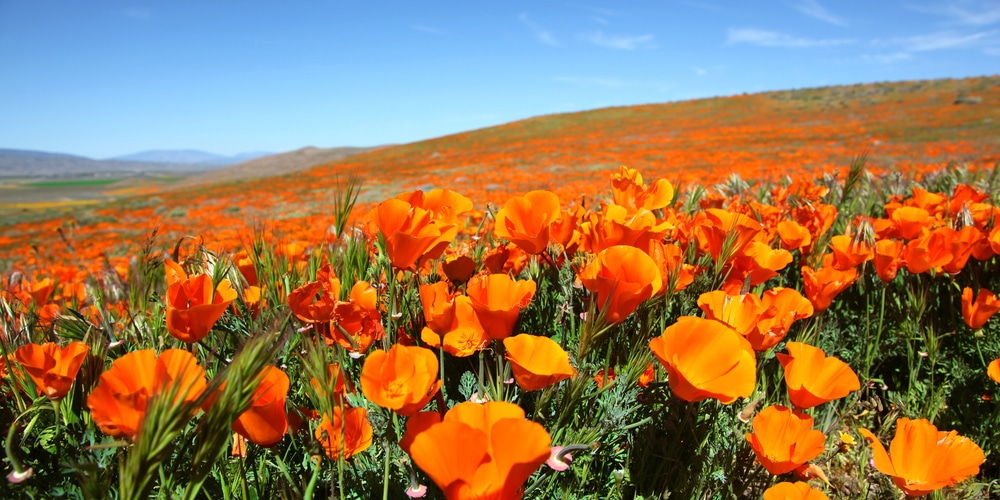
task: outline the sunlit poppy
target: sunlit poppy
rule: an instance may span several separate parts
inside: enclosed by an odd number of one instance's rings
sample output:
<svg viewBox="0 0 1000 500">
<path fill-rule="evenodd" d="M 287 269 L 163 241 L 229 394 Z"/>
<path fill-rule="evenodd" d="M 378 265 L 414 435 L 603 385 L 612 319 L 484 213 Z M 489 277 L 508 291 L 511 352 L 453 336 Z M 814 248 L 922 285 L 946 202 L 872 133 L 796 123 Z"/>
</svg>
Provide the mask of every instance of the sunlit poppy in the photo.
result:
<svg viewBox="0 0 1000 500">
<path fill-rule="evenodd" d="M 499 401 L 480 404 L 468 402 L 460 403 L 451 408 L 441 422 L 432 424 L 414 436 L 409 448 L 412 459 L 438 486 L 449 500 L 478 499 L 521 499 L 523 494 L 522 487 L 529 476 L 549 458 L 551 442 L 548 432 L 539 424 L 525 419 L 524 411 L 515 404 Z"/>
<path fill-rule="evenodd" d="M 463 195 L 452 190 L 439 188 L 430 190 L 425 192 L 420 190 L 397 195 L 396 199 L 405 201 L 413 206 L 426 210 L 430 213 L 432 218 L 445 224 L 454 224 L 458 222 L 458 216 L 468 213 L 474 208 L 472 201 Z"/>
<path fill-rule="evenodd" d="M 580 231 L 584 239 L 584 248 L 594 253 L 600 252 L 610 247 L 619 245 L 632 246 L 644 250 L 649 247 L 650 242 L 662 240 L 672 227 L 669 221 L 658 221 L 653 213 L 645 209 L 640 209 L 636 212 L 630 212 L 623 207 L 613 204 L 604 204 L 600 212 L 588 214 L 586 221 L 580 224 Z"/>
<path fill-rule="evenodd" d="M 944 231 L 935 230 L 927 232 L 916 239 L 912 240 L 906 245 L 903 256 L 907 270 L 914 275 L 931 271 L 940 272 L 942 267 L 952 261 L 954 256 L 952 252 L 952 243 Z"/>
<path fill-rule="evenodd" d="M 814 270 L 810 267 L 804 265 L 801 270 L 803 277 L 803 283 L 807 298 L 812 303 L 815 310 L 822 311 L 828 308 L 835 297 L 857 280 L 857 268 L 852 268 L 842 271 L 829 267 L 823 267 L 818 270 Z"/>
<path fill-rule="evenodd" d="M 438 378 L 439 365 L 437 355 L 428 348 L 416 346 L 406 346 L 395 344 L 387 351 L 377 350 L 368 354 L 362 371 L 360 384 L 362 391 L 369 400 L 382 407 L 396 411 L 399 415 L 408 416 L 421 410 L 441 387 L 442 383 Z"/>
<path fill-rule="evenodd" d="M 981 288 L 973 300 L 973 292 L 971 288 L 965 287 L 962 293 L 962 315 L 965 322 L 971 329 L 976 330 L 981 329 L 997 311 L 1000 311 L 1000 301 L 993 292 L 985 288 Z"/>
<path fill-rule="evenodd" d="M 333 404 L 338 405 L 344 402 L 346 394 L 354 392 L 354 388 L 350 380 L 345 377 L 344 372 L 338 363 L 328 365 L 326 378 L 322 381 L 315 378 L 310 378 L 310 383 L 315 391 L 317 397 L 322 398 L 330 397 Z"/>
<path fill-rule="evenodd" d="M 891 442 L 888 451 L 873 433 L 863 428 L 858 430 L 870 443 L 875 467 L 881 472 L 892 477 L 895 484 L 909 497 L 919 497 L 948 486 L 952 486 L 978 473 L 985 458 L 983 451 L 977 444 L 953 431 L 940 431 L 926 419 L 911 420 L 907 418 L 899 418 L 896 422 L 895 436 Z"/>
<path fill-rule="evenodd" d="M 454 296 L 451 317 L 451 322 L 447 328 L 442 328 L 443 323 L 425 327 L 421 330 L 421 340 L 431 347 L 442 347 L 448 353 L 457 357 L 467 357 L 479 351 L 490 341 L 469 298 L 463 295 Z"/>
<path fill-rule="evenodd" d="M 315 430 L 314 435 L 324 450 L 326 455 L 332 460 L 347 459 L 369 448 L 372 443 L 373 429 L 367 417 L 367 411 L 363 408 L 342 408 L 335 405 L 332 417 L 324 414 L 320 424 Z"/>
<path fill-rule="evenodd" d="M 795 250 L 805 247 L 809 247 L 812 243 L 812 236 L 807 228 L 792 220 L 783 220 L 777 224 L 777 232 L 781 240 L 783 248 L 787 250 Z"/>
<path fill-rule="evenodd" d="M 921 236 L 929 230 L 930 215 L 927 210 L 916 207 L 902 207 L 893 211 L 890 217 L 895 224 L 900 237 L 906 240 L 912 240 Z"/>
<path fill-rule="evenodd" d="M 761 297 L 761 305 L 768 313 L 762 314 L 755 328 L 747 334 L 747 339 L 755 351 L 764 351 L 774 346 L 784 338 L 795 321 L 813 316 L 814 310 L 812 303 L 793 288 L 777 287 L 764 292 Z"/>
<path fill-rule="evenodd" d="M 705 314 L 707 318 L 722 322 L 728 325 L 741 335 L 748 336 L 757 326 L 764 316 L 769 317 L 776 312 L 764 307 L 759 297 L 751 293 L 732 296 L 720 290 L 703 293 L 698 299 L 698 306 Z"/>
<path fill-rule="evenodd" d="M 614 246 L 600 252 L 593 261 L 579 272 L 579 278 L 583 285 L 593 294 L 598 308 L 604 315 L 606 321 L 612 324 L 622 322 L 644 301 L 656 294 L 662 286 L 659 270 L 655 262 L 641 250 L 630 246 Z"/>
<path fill-rule="evenodd" d="M 651 340 L 650 347 L 653 353 L 669 373 L 667 380 L 674 395 L 687 401 L 695 402 L 710 398 L 717 399 L 724 404 L 729 404 L 741 397 L 747 397 L 753 392 L 756 382 L 756 361 L 750 345 L 741 335 L 725 324 L 714 320 L 687 316 L 678 318 L 677 322 L 664 330 L 662 335 Z"/>
<path fill-rule="evenodd" d="M 385 249 L 392 264 L 397 269 L 415 271 L 422 261 L 438 258 L 458 233 L 454 224 L 448 223 L 433 219 L 431 212 L 399 199 L 394 198 L 384 201 L 376 206 L 368 215 L 385 240 Z"/>
<path fill-rule="evenodd" d="M 778 483 L 764 491 L 763 496 L 763 500 L 828 500 L 828 496 L 821 491 L 814 489 L 806 482 L 799 481 L 795 483 L 785 482 Z"/>
<path fill-rule="evenodd" d="M 179 404 L 194 401 L 204 392 L 206 386 L 205 373 L 191 353 L 178 349 L 168 349 L 158 355 L 152 350 L 142 350 L 128 353 L 115 360 L 110 368 L 102 374 L 87 400 L 93 420 L 105 434 L 115 437 L 127 437 L 134 440 L 140 430 L 149 399 L 176 386 L 177 394 L 174 403 Z"/>
<path fill-rule="evenodd" d="M 237 293 L 226 278 L 221 280 L 217 286 L 213 287 L 211 275 L 201 274 L 196 276 L 176 282 L 169 286 L 166 295 L 166 326 L 169 333 L 176 338 L 187 343 L 197 342 L 206 336 L 228 307 L 231 302 L 237 298 Z"/>
<path fill-rule="evenodd" d="M 378 293 L 367 281 L 359 281 L 351 288 L 348 301 L 338 301 L 334 309 L 331 322 L 331 327 L 328 331 L 330 338 L 349 351 L 355 353 L 365 353 L 374 342 L 382 339 L 385 334 L 381 321 L 381 314 L 379 310 Z"/>
<path fill-rule="evenodd" d="M 851 235 L 838 235 L 832 237 L 829 246 L 833 256 L 833 268 L 840 270 L 844 270 L 855 267 L 874 258 L 873 249 L 866 243 L 862 240 L 857 239 Z"/>
<path fill-rule="evenodd" d="M 522 196 L 516 196 L 509 198 L 502 209 L 496 213 L 496 223 L 493 231 L 497 237 L 503 238 L 517 245 L 527 253 L 533 255 L 538 254 L 545 250 L 548 245 L 550 237 L 550 225 L 560 217 L 560 202 L 558 196 L 548 191 L 538 190 L 529 192 Z"/>
<path fill-rule="evenodd" d="M 569 362 L 569 355 L 560 345 L 548 337 L 524 334 L 508 337 L 503 340 L 506 351 L 506 358 L 510 362 L 515 379 L 520 387 L 527 391 L 539 390 L 562 380 L 575 376 L 575 371 Z"/>
<path fill-rule="evenodd" d="M 615 203 L 633 212 L 639 209 L 654 210 L 666 207 L 672 202 L 674 195 L 673 186 L 665 179 L 659 179 L 647 187 L 643 180 L 641 173 L 634 169 L 621 165 L 618 172 L 611 175 L 612 194 Z"/>
<path fill-rule="evenodd" d="M 753 432 L 745 435 L 756 455 L 758 462 L 773 475 L 779 475 L 787 473 L 817 457 L 824 451 L 825 436 L 818 430 L 812 429 L 813 417 L 794 411 L 786 407 L 776 405 L 765 408 L 754 417 L 752 422 Z"/>
<path fill-rule="evenodd" d="M 89 351 L 88 346 L 82 342 L 72 342 L 63 347 L 51 342 L 42 345 L 31 343 L 19 347 L 14 353 L 14 358 L 34 382 L 38 395 L 44 395 L 50 399 L 60 399 L 68 393 Z M 7 364 L 0 359 L 0 364 Z"/>
<path fill-rule="evenodd" d="M 290 382 L 288 376 L 284 371 L 272 366 L 267 366 L 260 374 L 257 387 L 251 399 L 250 407 L 238 416 L 233 425 L 233 430 L 248 440 L 261 446 L 268 447 L 278 443 L 282 439 L 288 428 L 288 421 L 285 404 Z"/>
<path fill-rule="evenodd" d="M 478 276 L 471 279 L 467 287 L 466 292 L 485 332 L 489 337 L 495 340 L 501 340 L 512 334 L 521 310 L 528 306 L 536 290 L 536 283 L 532 280 L 514 280 L 505 274 L 492 274 L 485 276 Z"/>
<path fill-rule="evenodd" d="M 335 306 L 340 297 L 341 285 L 340 281 L 335 275 L 330 265 L 326 264 L 316 271 L 316 280 L 299 287 L 292 291 L 287 297 L 287 301 L 292 312 L 301 320 L 308 323 L 321 323 L 330 321 Z"/>
<path fill-rule="evenodd" d="M 787 342 L 788 354 L 778 353 L 776 355 L 784 370 L 784 377 L 792 404 L 798 409 L 807 409 L 832 400 L 844 397 L 850 393 L 860 389 L 860 382 L 856 374 L 846 363 L 835 357 L 827 357 L 821 349 L 807 344 L 796 342 Z"/>
</svg>

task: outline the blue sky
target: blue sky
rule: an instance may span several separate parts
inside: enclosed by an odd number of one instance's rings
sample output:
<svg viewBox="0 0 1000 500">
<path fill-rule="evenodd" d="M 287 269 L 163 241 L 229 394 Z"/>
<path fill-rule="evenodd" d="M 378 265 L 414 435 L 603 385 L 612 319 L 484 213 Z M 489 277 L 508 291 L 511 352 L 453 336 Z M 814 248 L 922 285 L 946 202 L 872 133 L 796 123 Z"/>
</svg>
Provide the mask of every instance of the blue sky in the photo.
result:
<svg viewBox="0 0 1000 500">
<path fill-rule="evenodd" d="M 1000 4 L 997 0 L 737 1 L 705 0 L 651 1 L 435 1 L 158 1 L 0 0 L 0 148 L 34 149 L 105 158 L 151 149 L 197 149 L 227 155 L 250 151 L 283 152 L 306 146 L 362 146 L 415 141 L 545 114 L 772 90 L 880 81 L 1000 74 Z"/>
</svg>

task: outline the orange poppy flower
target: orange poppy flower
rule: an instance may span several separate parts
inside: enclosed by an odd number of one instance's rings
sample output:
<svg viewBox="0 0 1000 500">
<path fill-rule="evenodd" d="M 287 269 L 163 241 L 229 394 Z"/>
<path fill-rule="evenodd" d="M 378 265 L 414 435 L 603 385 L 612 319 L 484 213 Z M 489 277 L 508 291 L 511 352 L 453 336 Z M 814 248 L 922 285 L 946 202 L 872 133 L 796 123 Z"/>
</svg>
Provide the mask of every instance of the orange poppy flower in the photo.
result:
<svg viewBox="0 0 1000 500">
<path fill-rule="evenodd" d="M 541 253 L 547 248 L 550 237 L 550 225 L 560 217 L 560 202 L 558 197 L 549 191 L 541 190 L 527 192 L 524 196 L 515 196 L 508 199 L 503 208 L 495 214 L 496 222 L 494 229 L 494 234 L 515 244 L 529 254 L 534 255 Z"/>
<path fill-rule="evenodd" d="M 718 290 L 704 293 L 699 297 L 697 303 L 708 319 L 712 319 L 726 324 L 743 336 L 747 336 L 756 328 L 763 317 L 773 315 L 775 311 L 764 307 L 759 297 L 751 293 L 736 295 L 728 295 L 725 291 Z"/>
<path fill-rule="evenodd" d="M 710 255 L 717 262 L 724 257 L 726 263 L 741 251 L 763 231 L 760 224 L 746 215 L 721 209 L 711 208 L 704 211 L 704 218 L 695 226 L 693 231 L 698 243 L 699 250 Z M 729 253 L 725 256 L 721 255 L 724 249 Z"/>
<path fill-rule="evenodd" d="M 192 402 L 200 397 L 207 385 L 205 373 L 191 353 L 178 349 L 167 349 L 157 356 L 154 350 L 141 350 L 126 354 L 115 360 L 110 368 L 101 375 L 97 384 L 88 396 L 87 403 L 94 421 L 105 434 L 115 437 L 126 437 L 135 440 L 141 426 L 149 399 L 166 390 L 170 390 L 175 383 L 178 388 L 176 404 Z"/>
<path fill-rule="evenodd" d="M 662 287 L 661 278 L 657 264 L 643 251 L 631 246 L 613 246 L 600 252 L 593 261 L 579 272 L 579 278 L 582 283 L 593 295 L 597 305 L 609 324 L 621 323 L 644 301 L 656 294 Z"/>
<path fill-rule="evenodd" d="M 717 321 L 695 317 L 680 317 L 675 324 L 665 329 L 662 335 L 649 341 L 651 350 L 667 371 L 670 388 L 676 396 L 687 401 L 695 402 L 710 398 L 717 399 L 724 404 L 730 404 L 740 397 L 747 397 L 753 392 L 756 381 L 756 361 L 748 341 L 727 325 Z"/>
<path fill-rule="evenodd" d="M 643 181 L 642 175 L 636 170 L 621 164 L 618 173 L 611 175 L 612 194 L 615 203 L 635 212 L 639 209 L 654 210 L 666 207 L 670 204 L 674 196 L 674 189 L 670 182 L 665 179 L 659 179 L 651 186 L 647 187 Z"/>
<path fill-rule="evenodd" d="M 987 371 L 988 376 L 993 380 L 998 383 L 1000 383 L 1000 357 L 991 362 L 988 366 Z"/>
<path fill-rule="evenodd" d="M 943 231 L 935 230 L 926 233 L 922 236 L 909 242 L 906 246 L 904 252 L 904 258 L 907 270 L 914 275 L 930 271 L 940 272 L 942 267 L 953 260 L 952 243 L 947 234 Z"/>
<path fill-rule="evenodd" d="M 471 211 L 474 207 L 471 200 L 457 192 L 447 189 L 433 189 L 426 192 L 419 190 L 398 195 L 396 199 L 405 201 L 413 206 L 426 210 L 431 213 L 433 219 L 446 224 L 454 224 L 458 222 L 458 216 Z"/>
<path fill-rule="evenodd" d="M 855 267 L 874 258 L 873 249 L 867 245 L 864 241 L 856 240 L 854 236 L 848 235 L 838 235 L 832 237 L 829 246 L 833 256 L 833 268 L 840 270 L 844 270 Z"/>
<path fill-rule="evenodd" d="M 356 353 L 365 353 L 374 342 L 382 339 L 385 333 L 381 321 L 381 315 L 379 308 L 377 291 L 366 281 L 357 281 L 351 290 L 348 301 L 338 301 L 334 309 L 331 328 L 327 332 L 332 340 L 351 352 Z"/>
<path fill-rule="evenodd" d="M 684 289 L 694 281 L 695 267 L 684 263 L 683 252 L 677 244 L 665 244 L 657 240 L 652 240 L 649 245 L 648 254 L 656 264 L 660 272 L 663 285 L 659 292 L 666 292 L 671 285 L 673 291 L 680 291 Z"/>
<path fill-rule="evenodd" d="M 981 288 L 973 301 L 973 292 L 971 288 L 965 287 L 962 293 L 962 312 L 963 318 L 966 323 L 971 329 L 976 330 L 981 329 L 988 321 L 1000 308 L 1000 302 L 994 293 L 985 288 Z"/>
<path fill-rule="evenodd" d="M 368 355 L 363 367 L 360 381 L 362 391 L 369 400 L 382 407 L 396 411 L 399 415 L 408 416 L 421 410 L 440 388 L 442 383 L 438 378 L 438 358 L 434 352 L 424 347 L 395 344 L 388 351 L 376 350 Z"/>
<path fill-rule="evenodd" d="M 784 377 L 792 404 L 798 409 L 807 409 L 832 400 L 844 397 L 851 392 L 860 389 L 860 382 L 856 374 L 846 363 L 835 357 L 827 357 L 821 349 L 807 344 L 789 341 L 786 345 L 789 354 L 779 353 L 775 354 L 784 369 Z"/>
<path fill-rule="evenodd" d="M 38 395 L 44 395 L 50 399 L 60 399 L 68 393 L 89 351 L 88 346 L 82 342 L 71 342 L 63 348 L 54 343 L 50 342 L 41 345 L 32 343 L 21 346 L 14 353 L 14 358 L 34 382 Z M 7 364 L 0 360 L 0 364 Z"/>
<path fill-rule="evenodd" d="M 455 317 L 455 295 L 450 292 L 448 282 L 440 281 L 433 284 L 420 285 L 418 290 L 426 325 L 439 334 L 443 334 L 450 329 Z"/>
<path fill-rule="evenodd" d="M 659 222 L 653 213 L 645 209 L 640 209 L 636 212 L 631 213 L 623 207 L 613 204 L 603 204 L 602 212 L 589 214 L 588 220 L 580 225 L 580 231 L 585 240 L 584 247 L 592 252 L 596 253 L 616 245 L 625 245 L 643 249 L 648 248 L 651 241 L 658 241 L 663 239 L 671 228 L 671 223 L 667 221 Z"/>
<path fill-rule="evenodd" d="M 800 294 L 797 290 L 791 288 L 777 287 L 763 293 L 761 299 L 761 305 L 768 313 L 762 315 L 755 328 L 747 334 L 747 339 L 755 351 L 761 352 L 773 347 L 785 337 L 793 322 L 813 316 L 814 310 L 811 302 Z"/>
<path fill-rule="evenodd" d="M 332 418 L 324 413 L 320 425 L 315 429 L 314 436 L 324 449 L 326 455 L 332 460 L 347 459 L 369 448 L 372 443 L 373 429 L 367 418 L 367 411 L 363 408 L 343 408 L 336 406 L 333 410 Z"/>
<path fill-rule="evenodd" d="M 901 207 L 892 211 L 890 218 L 894 222 L 900 237 L 906 240 L 912 240 L 921 236 L 928 231 L 931 220 L 932 220 L 928 211 L 917 207 Z"/>
<path fill-rule="evenodd" d="M 648 387 L 655 379 L 655 368 L 653 364 L 649 363 L 643 373 L 639 377 L 637 383 L 638 387 L 644 388 Z"/>
<path fill-rule="evenodd" d="M 958 435 L 956 431 L 940 431 L 926 419 L 911 420 L 907 418 L 901 418 L 896 421 L 896 430 L 888 452 L 875 435 L 867 429 L 857 429 L 869 442 L 873 451 L 874 465 L 879 471 L 892 477 L 895 484 L 909 497 L 919 497 L 947 486 L 952 486 L 978 473 L 985 458 L 982 449 L 968 438 Z"/>
<path fill-rule="evenodd" d="M 256 389 L 251 399 L 250 408 L 241 413 L 233 424 L 233 430 L 246 439 L 261 446 L 268 447 L 277 444 L 288 430 L 288 421 L 285 404 L 290 384 L 289 378 L 285 372 L 273 366 L 267 366 L 262 372 Z"/>
<path fill-rule="evenodd" d="M 197 342 L 206 336 L 231 303 L 238 295 L 227 279 L 223 279 L 216 287 L 212 287 L 212 277 L 206 273 L 194 277 L 178 281 L 169 286 L 166 295 L 166 324 L 168 332 L 177 339 L 187 343 Z"/>
<path fill-rule="evenodd" d="M 376 206 L 368 215 L 384 238 L 386 252 L 393 266 L 398 269 L 415 271 L 423 261 L 438 258 L 458 233 L 454 224 L 446 223 L 432 218 L 433 213 L 399 199 L 389 199 Z"/>
<path fill-rule="evenodd" d="M 522 498 L 521 488 L 531 474 L 549 458 L 551 441 L 549 434 L 540 424 L 525 419 L 524 411 L 515 404 L 499 401 L 480 404 L 468 402 L 460 403 L 451 408 L 441 422 L 432 424 L 415 435 L 409 447 L 411 458 L 440 488 L 448 500 L 479 499 L 491 499 L 502 500 Z"/>
<path fill-rule="evenodd" d="M 877 274 L 883 282 L 890 282 L 895 278 L 901 265 L 905 263 L 902 257 L 905 246 L 901 241 L 889 239 L 881 239 L 876 241 L 873 260 Z"/>
<path fill-rule="evenodd" d="M 814 489 L 806 482 L 799 481 L 795 483 L 787 482 L 778 483 L 764 491 L 763 496 L 763 500 L 828 500 L 828 496 L 821 491 Z"/>
<path fill-rule="evenodd" d="M 812 303 L 815 310 L 822 311 L 828 308 L 835 297 L 857 280 L 857 268 L 852 268 L 842 271 L 829 267 L 823 267 L 818 270 L 814 270 L 808 266 L 802 266 L 802 270 L 804 287 L 808 300 Z"/>
<path fill-rule="evenodd" d="M 613 366 L 606 370 L 602 369 L 597 372 L 593 378 L 595 382 L 599 389 L 603 389 L 605 385 L 614 382 L 617 378 L 616 372 Z"/>
<path fill-rule="evenodd" d="M 778 272 L 784 268 L 793 261 L 793 256 L 787 249 L 772 249 L 768 244 L 757 241 L 751 241 L 735 256 L 734 263 L 735 270 L 742 276 L 736 277 L 742 286 L 745 276 L 750 275 L 750 285 L 755 286 L 777 276 Z"/>
<path fill-rule="evenodd" d="M 477 268 L 476 262 L 472 258 L 467 255 L 456 255 L 448 258 L 440 263 L 442 272 L 450 282 L 458 284 L 464 283 L 470 279 L 475 273 Z"/>
<path fill-rule="evenodd" d="M 542 389 L 565 379 L 575 376 L 576 372 L 570 364 L 568 353 L 557 343 L 548 337 L 525 334 L 521 334 L 503 339 L 506 350 L 506 358 L 510 363 L 517 384 L 524 390 L 529 391 Z"/>
<path fill-rule="evenodd" d="M 431 347 L 443 347 L 446 352 L 457 357 L 465 357 L 470 356 L 484 347 L 490 340 L 486 334 L 474 309 L 471 301 L 467 296 L 459 295 L 454 298 L 452 320 L 451 324 L 443 331 L 438 331 L 439 325 L 424 327 L 421 332 L 421 340 Z"/>
<path fill-rule="evenodd" d="M 812 429 L 813 417 L 794 411 L 786 407 L 776 405 L 767 407 L 755 416 L 752 423 L 754 432 L 745 435 L 756 455 L 758 462 L 773 475 L 785 474 L 819 456 L 824 450 L 825 437 L 821 431 Z"/>
<path fill-rule="evenodd" d="M 316 280 L 299 287 L 292 291 L 287 297 L 287 301 L 292 312 L 301 320 L 308 323 L 322 323 L 330 321 L 335 306 L 340 297 L 341 283 L 334 273 L 330 264 L 326 264 L 316 271 Z"/>
<path fill-rule="evenodd" d="M 789 250 L 793 250 L 808 247 L 812 244 L 812 236 L 807 228 L 792 220 L 783 220 L 777 224 L 777 232 L 782 244 L 782 248 Z"/>
<path fill-rule="evenodd" d="M 521 280 L 515 281 L 505 274 L 491 274 L 491 275 L 475 277 L 469 281 L 466 292 L 485 332 L 489 337 L 495 340 L 501 340 L 512 334 L 521 309 L 527 308 L 536 290 L 536 283 L 532 280 Z"/>
</svg>

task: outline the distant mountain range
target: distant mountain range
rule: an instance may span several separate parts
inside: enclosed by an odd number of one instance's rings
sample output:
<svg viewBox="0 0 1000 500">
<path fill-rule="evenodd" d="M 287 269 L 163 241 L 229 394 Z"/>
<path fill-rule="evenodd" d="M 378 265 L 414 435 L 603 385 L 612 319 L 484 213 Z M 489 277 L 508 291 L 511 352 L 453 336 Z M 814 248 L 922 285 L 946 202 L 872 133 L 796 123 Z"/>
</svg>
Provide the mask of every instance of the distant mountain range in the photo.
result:
<svg viewBox="0 0 1000 500">
<path fill-rule="evenodd" d="M 232 156 L 224 156 L 197 150 L 152 150 L 111 158 L 111 160 L 185 164 L 200 164 L 221 166 L 234 164 L 253 159 L 274 154 L 269 152 L 250 152 L 242 153 Z"/>
<path fill-rule="evenodd" d="M 68 176 L 133 173 L 178 172 L 187 173 L 212 170 L 225 166 L 269 155 L 270 153 L 259 152 L 245 153 L 229 157 L 193 150 L 167 150 L 149 151 L 103 160 L 98 160 L 76 155 L 38 151 L 11 149 L 0 149 L 0 176 L 13 177 L 34 176 Z"/>
</svg>

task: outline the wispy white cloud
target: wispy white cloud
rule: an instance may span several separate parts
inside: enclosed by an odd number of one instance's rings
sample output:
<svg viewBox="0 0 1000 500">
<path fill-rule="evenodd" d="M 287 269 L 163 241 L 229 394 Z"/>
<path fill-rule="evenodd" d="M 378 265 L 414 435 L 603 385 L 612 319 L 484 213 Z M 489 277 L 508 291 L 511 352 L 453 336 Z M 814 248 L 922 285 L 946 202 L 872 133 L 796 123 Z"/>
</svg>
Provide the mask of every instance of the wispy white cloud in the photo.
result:
<svg viewBox="0 0 1000 500">
<path fill-rule="evenodd" d="M 864 62 L 878 64 L 892 64 L 912 59 L 912 54 L 905 52 L 895 52 L 897 53 L 881 54 L 865 54 L 861 55 L 861 58 Z"/>
<path fill-rule="evenodd" d="M 911 10 L 944 17 L 953 23 L 964 25 L 983 26 L 994 24 L 1000 22 L 1000 4 L 993 0 L 948 0 L 937 4 L 906 5 Z"/>
<path fill-rule="evenodd" d="M 693 70 L 697 76 L 704 76 L 708 74 L 708 70 L 704 68 L 698 67 L 692 67 Z"/>
<path fill-rule="evenodd" d="M 554 46 L 558 46 L 560 45 L 556 38 L 552 33 L 530 19 L 526 13 L 521 13 L 519 16 L 519 20 L 526 26 L 531 29 L 536 39 L 547 45 Z"/>
<path fill-rule="evenodd" d="M 992 46 L 1000 42 L 1000 29 L 969 34 L 963 34 L 952 31 L 945 31 L 923 35 L 919 35 L 907 37 L 898 37 L 885 40 L 876 40 L 876 44 L 887 44 L 900 46 L 904 52 L 917 52 L 950 49 L 973 48 L 987 45 Z"/>
<path fill-rule="evenodd" d="M 567 76 L 558 76 L 551 78 L 554 82 L 565 83 L 579 86 L 590 87 L 619 88 L 633 86 L 632 83 L 622 79 L 613 77 Z"/>
<path fill-rule="evenodd" d="M 848 45 L 857 43 L 857 39 L 819 39 L 798 37 L 782 33 L 764 30 L 741 28 L 729 28 L 726 41 L 730 44 L 746 44 L 767 47 L 802 48 Z"/>
<path fill-rule="evenodd" d="M 442 30 L 424 25 L 413 25 L 412 27 L 414 30 L 429 34 L 440 36 L 447 35 L 448 33 Z"/>
<path fill-rule="evenodd" d="M 842 18 L 831 13 L 822 5 L 816 0 L 801 0 L 793 5 L 795 9 L 808 16 L 836 26 L 846 26 L 847 22 Z"/>
<path fill-rule="evenodd" d="M 585 40 L 597 46 L 607 48 L 622 50 L 651 49 L 656 47 L 653 35 L 649 34 L 635 36 L 629 35 L 606 35 L 599 31 L 598 32 L 582 35 Z"/>
</svg>

